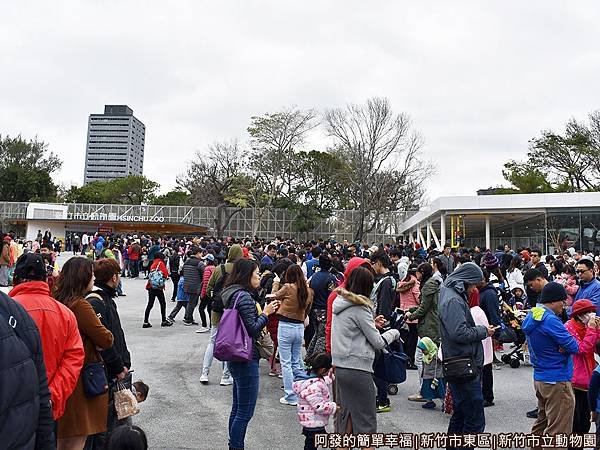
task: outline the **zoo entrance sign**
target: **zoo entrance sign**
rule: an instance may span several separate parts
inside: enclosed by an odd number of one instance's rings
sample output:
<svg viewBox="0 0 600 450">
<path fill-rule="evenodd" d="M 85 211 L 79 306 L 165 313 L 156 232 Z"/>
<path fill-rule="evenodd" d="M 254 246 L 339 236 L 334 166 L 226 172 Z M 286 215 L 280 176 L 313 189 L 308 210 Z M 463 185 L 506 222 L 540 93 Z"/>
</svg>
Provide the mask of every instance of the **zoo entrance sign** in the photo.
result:
<svg viewBox="0 0 600 450">
<path fill-rule="evenodd" d="M 141 223 L 145 222 L 152 223 L 163 223 L 165 220 L 163 216 L 153 215 L 129 215 L 125 214 L 121 215 L 114 213 L 98 213 L 94 212 L 90 213 L 76 212 L 69 212 L 67 216 L 67 220 L 95 221 L 104 222 L 137 222 Z"/>
</svg>

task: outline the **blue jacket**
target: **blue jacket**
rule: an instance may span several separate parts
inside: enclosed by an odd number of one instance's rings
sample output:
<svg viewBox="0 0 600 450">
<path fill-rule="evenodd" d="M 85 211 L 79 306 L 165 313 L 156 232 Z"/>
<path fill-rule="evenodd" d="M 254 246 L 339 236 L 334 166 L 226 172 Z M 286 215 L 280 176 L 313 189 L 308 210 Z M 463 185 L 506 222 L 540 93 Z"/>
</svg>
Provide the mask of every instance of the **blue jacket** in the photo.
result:
<svg viewBox="0 0 600 450">
<path fill-rule="evenodd" d="M 307 279 L 311 278 L 315 272 L 315 268 L 319 266 L 319 259 L 317 258 L 312 258 L 311 260 L 307 260 L 305 263 L 307 271 Z"/>
<path fill-rule="evenodd" d="M 579 352 L 579 347 L 574 337 L 567 331 L 559 317 L 553 311 L 541 304 L 537 304 L 527 315 L 523 322 L 522 328 L 526 335 L 530 354 L 530 358 L 534 368 L 534 380 L 548 383 L 572 381 L 573 373 L 573 363 L 571 355 Z"/>
<path fill-rule="evenodd" d="M 327 309 L 327 300 L 332 291 L 337 287 L 337 280 L 334 275 L 327 271 L 318 271 L 310 278 L 310 287 L 314 292 L 313 307 L 311 308 L 318 310 L 323 310 Z"/>
<path fill-rule="evenodd" d="M 582 299 L 588 299 L 596 305 L 597 309 L 597 314 L 600 315 L 600 282 L 595 277 L 593 280 L 587 283 L 581 283 L 578 291 L 575 297 L 575 301 Z"/>
</svg>

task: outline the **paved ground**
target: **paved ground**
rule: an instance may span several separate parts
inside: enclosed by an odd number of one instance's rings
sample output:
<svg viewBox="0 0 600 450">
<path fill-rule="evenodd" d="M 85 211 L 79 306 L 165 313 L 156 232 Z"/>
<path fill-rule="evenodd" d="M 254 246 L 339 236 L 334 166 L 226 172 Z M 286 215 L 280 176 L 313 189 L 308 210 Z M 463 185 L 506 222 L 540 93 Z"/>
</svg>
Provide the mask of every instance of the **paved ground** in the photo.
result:
<svg viewBox="0 0 600 450">
<path fill-rule="evenodd" d="M 204 351 L 209 337 L 208 333 L 196 334 L 193 327 L 182 326 L 182 311 L 175 325 L 169 328 L 160 328 L 160 309 L 156 304 L 149 320 L 155 327 L 148 329 L 141 329 L 146 301 L 145 280 L 124 279 L 127 296 L 118 298 L 118 306 L 135 370 L 134 379 L 141 378 L 150 386 L 150 394 L 135 422 L 147 432 L 151 449 L 227 449 L 227 423 L 231 401 L 231 387 L 218 386 L 221 373 L 215 362 L 208 386 L 200 385 L 199 379 Z M 281 380 L 269 377 L 266 363 L 261 360 L 261 387 L 255 414 L 247 433 L 247 449 L 303 449 L 303 439 L 295 408 L 279 404 Z M 529 432 L 533 420 L 525 418 L 525 412 L 535 406 L 530 367 L 515 369 L 504 367 L 494 371 L 496 406 L 486 409 L 486 432 Z M 378 428 L 380 432 L 442 432 L 446 430 L 449 417 L 439 410 L 431 411 L 422 410 L 420 404 L 408 402 L 405 397 L 415 392 L 417 384 L 416 372 L 410 370 L 408 380 L 399 387 L 399 395 L 392 397 L 393 412 L 378 415 Z M 166 294 L 170 297 L 173 285 L 169 282 Z M 167 300 L 167 313 L 175 305 Z"/>
<path fill-rule="evenodd" d="M 227 423 L 231 399 L 231 387 L 219 387 L 220 368 L 215 365 L 210 375 L 210 385 L 204 386 L 198 382 L 205 347 L 209 336 L 195 333 L 193 328 L 184 326 L 179 319 L 171 328 L 161 328 L 159 309 L 155 306 L 150 319 L 155 326 L 150 329 L 141 329 L 143 313 L 146 303 L 145 280 L 125 280 L 127 296 L 119 298 L 119 308 L 137 377 L 144 379 L 150 386 L 150 395 L 135 422 L 147 431 L 152 448 L 177 449 L 214 449 L 227 448 Z M 294 407 L 279 405 L 281 380 L 269 377 L 267 366 L 262 360 L 260 393 L 255 415 L 248 428 L 247 449 L 302 449 L 303 441 Z M 494 371 L 496 400 L 496 406 L 486 409 L 487 432 L 528 432 L 533 421 L 525 417 L 525 412 L 535 406 L 530 367 L 504 368 Z M 421 405 L 407 401 L 406 397 L 415 391 L 417 384 L 416 372 L 410 371 L 408 380 L 400 386 L 398 395 L 392 398 L 393 412 L 379 415 L 378 429 L 383 432 L 405 432 L 446 431 L 448 416 L 439 411 L 426 411 L 421 409 Z M 167 310 L 174 304 L 168 302 Z M 172 285 L 166 291 L 170 294 Z"/>
</svg>

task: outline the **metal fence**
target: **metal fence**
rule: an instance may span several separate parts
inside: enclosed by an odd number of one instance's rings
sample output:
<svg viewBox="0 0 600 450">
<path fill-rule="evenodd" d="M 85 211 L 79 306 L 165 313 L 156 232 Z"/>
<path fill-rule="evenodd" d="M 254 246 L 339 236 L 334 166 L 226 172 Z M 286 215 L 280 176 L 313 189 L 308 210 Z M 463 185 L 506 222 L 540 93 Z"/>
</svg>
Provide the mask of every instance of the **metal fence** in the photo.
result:
<svg viewBox="0 0 600 450">
<path fill-rule="evenodd" d="M 272 238 L 276 236 L 299 239 L 326 238 L 333 236 L 338 240 L 353 240 L 359 223 L 360 213 L 354 210 L 336 210 L 327 218 L 316 224 L 313 230 L 306 233 L 297 231 L 295 214 L 285 209 L 270 209 L 262 211 L 250 208 L 240 210 L 229 208 L 224 211 L 228 214 L 234 213 L 224 232 L 226 235 L 238 237 L 257 235 L 266 238 Z M 64 221 L 87 222 L 124 222 L 185 224 L 207 228 L 210 233 L 214 233 L 218 214 L 217 207 L 191 206 L 127 205 L 107 204 L 61 204 L 69 208 Z M 368 224 L 375 223 L 374 228 L 363 237 L 363 242 L 388 242 L 397 238 L 402 222 L 415 213 L 399 211 L 381 215 L 376 221 L 374 217 L 367 218 Z M 0 220 L 27 220 L 27 203 L 0 202 Z"/>
</svg>

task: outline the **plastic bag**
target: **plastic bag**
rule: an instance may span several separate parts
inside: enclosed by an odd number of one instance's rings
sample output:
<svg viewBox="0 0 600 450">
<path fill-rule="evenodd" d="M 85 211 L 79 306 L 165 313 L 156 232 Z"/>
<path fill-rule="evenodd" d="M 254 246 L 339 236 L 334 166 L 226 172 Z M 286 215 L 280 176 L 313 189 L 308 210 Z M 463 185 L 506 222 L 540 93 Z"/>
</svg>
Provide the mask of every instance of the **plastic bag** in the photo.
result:
<svg viewBox="0 0 600 450">
<path fill-rule="evenodd" d="M 117 413 L 118 421 L 132 416 L 138 414 L 140 410 L 137 400 L 134 395 L 122 382 L 118 382 L 117 386 L 117 390 L 114 394 L 114 403 L 115 409 Z"/>
</svg>

